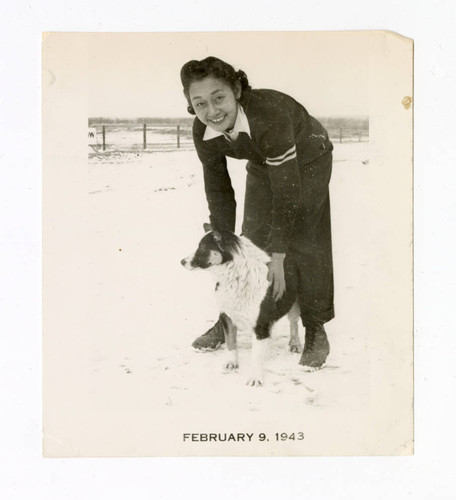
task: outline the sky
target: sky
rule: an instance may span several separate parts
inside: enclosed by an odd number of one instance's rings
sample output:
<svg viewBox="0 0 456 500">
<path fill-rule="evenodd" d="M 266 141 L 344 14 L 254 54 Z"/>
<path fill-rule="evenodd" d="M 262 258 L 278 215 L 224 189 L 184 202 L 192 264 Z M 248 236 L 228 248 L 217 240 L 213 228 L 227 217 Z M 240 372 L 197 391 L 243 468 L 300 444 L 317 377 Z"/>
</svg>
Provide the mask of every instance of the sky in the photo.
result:
<svg viewBox="0 0 456 500">
<path fill-rule="evenodd" d="M 368 116 L 368 50 L 361 32 L 320 33 L 316 32 L 232 32 L 206 33 L 91 33 L 84 38 L 88 44 L 88 116 L 119 117 L 181 117 L 188 116 L 179 76 L 181 67 L 190 59 L 202 59 L 210 55 L 218 57 L 246 72 L 253 88 L 270 88 L 287 93 L 299 101 L 315 116 Z"/>
</svg>

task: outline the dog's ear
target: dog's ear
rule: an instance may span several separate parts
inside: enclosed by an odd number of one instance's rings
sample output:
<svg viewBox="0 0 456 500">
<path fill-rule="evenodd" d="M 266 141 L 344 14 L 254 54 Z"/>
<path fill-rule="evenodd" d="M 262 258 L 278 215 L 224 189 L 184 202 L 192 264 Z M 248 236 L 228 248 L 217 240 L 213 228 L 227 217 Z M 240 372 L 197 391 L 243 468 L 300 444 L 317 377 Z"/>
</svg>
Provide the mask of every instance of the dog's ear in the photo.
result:
<svg viewBox="0 0 456 500">
<path fill-rule="evenodd" d="M 222 236 L 220 232 L 212 225 L 208 223 L 205 223 L 204 222 L 203 227 L 206 233 L 211 232 L 213 232 L 213 235 L 216 242 L 220 242 L 222 240 Z"/>
</svg>

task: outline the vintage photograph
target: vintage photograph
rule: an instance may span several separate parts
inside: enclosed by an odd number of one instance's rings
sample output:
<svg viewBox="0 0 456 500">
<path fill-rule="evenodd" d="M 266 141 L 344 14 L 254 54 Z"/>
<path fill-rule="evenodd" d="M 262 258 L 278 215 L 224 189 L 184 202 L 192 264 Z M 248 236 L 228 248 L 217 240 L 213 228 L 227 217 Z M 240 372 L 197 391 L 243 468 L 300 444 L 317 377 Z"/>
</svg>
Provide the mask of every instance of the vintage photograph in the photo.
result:
<svg viewBox="0 0 456 500">
<path fill-rule="evenodd" d="M 104 33 L 48 33 L 43 36 L 43 413 L 43 456 L 283 456 L 408 455 L 413 453 L 413 269 L 412 194 L 413 42 L 393 32 Z"/>
</svg>

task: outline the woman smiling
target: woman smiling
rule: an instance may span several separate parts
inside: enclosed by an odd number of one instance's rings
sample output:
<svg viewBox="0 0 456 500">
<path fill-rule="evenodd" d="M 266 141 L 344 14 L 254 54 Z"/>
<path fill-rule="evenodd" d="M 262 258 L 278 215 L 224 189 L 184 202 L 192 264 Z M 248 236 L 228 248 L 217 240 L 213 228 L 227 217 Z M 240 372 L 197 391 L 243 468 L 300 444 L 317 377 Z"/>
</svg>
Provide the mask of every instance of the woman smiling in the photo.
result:
<svg viewBox="0 0 456 500">
<path fill-rule="evenodd" d="M 203 167 L 205 187 L 211 222 L 216 228 L 234 230 L 236 214 L 235 195 L 227 168 L 226 156 L 248 160 L 243 224 L 241 233 L 271 255 L 269 274 L 275 300 L 281 300 L 286 285 L 296 287 L 301 313 L 302 322 L 306 330 L 305 343 L 300 364 L 318 369 L 325 361 L 329 353 L 329 344 L 323 324 L 334 317 L 330 209 L 328 188 L 332 169 L 332 145 L 324 128 L 302 105 L 289 96 L 275 90 L 251 88 L 245 73 L 214 57 L 209 57 L 201 61 L 189 61 L 181 69 L 181 78 L 190 113 L 196 115 L 193 127 L 194 144 Z M 220 320 L 206 333 L 194 341 L 193 346 L 201 350 L 215 350 L 224 340 L 224 333 Z"/>
</svg>

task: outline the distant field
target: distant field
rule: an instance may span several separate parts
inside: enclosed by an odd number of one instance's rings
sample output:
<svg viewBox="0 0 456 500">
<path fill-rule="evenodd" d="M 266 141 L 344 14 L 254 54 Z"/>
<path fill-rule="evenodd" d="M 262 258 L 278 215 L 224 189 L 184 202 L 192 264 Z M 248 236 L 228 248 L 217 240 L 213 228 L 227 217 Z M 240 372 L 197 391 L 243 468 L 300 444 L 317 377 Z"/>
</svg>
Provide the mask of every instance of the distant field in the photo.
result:
<svg viewBox="0 0 456 500">
<path fill-rule="evenodd" d="M 193 117 L 177 118 L 146 118 L 124 119 L 100 117 L 93 117 L 88 119 L 89 133 L 89 156 L 100 152 L 129 151 L 173 151 L 179 149 L 193 149 L 193 144 L 191 130 L 193 121 Z M 369 118 L 335 118 L 327 117 L 319 119 L 327 129 L 332 142 L 369 142 Z"/>
</svg>

